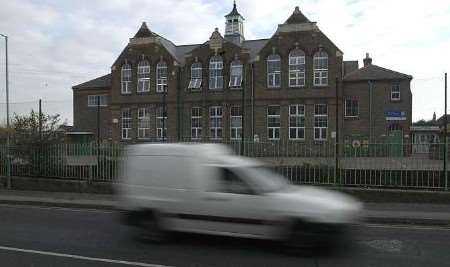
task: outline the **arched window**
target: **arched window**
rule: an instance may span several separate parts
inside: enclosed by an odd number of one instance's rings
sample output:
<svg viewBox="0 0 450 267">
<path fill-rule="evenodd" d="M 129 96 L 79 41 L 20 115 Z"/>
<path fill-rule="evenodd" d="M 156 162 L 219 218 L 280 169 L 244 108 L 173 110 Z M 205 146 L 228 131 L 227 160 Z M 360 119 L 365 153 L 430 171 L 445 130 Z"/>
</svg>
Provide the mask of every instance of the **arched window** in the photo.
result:
<svg viewBox="0 0 450 267">
<path fill-rule="evenodd" d="M 289 55 L 289 87 L 301 87 L 305 86 L 305 54 L 302 50 L 298 49 L 294 49 Z"/>
<path fill-rule="evenodd" d="M 267 58 L 267 84 L 268 88 L 277 88 L 281 87 L 281 59 L 279 55 L 275 54 L 271 55 Z"/>
<path fill-rule="evenodd" d="M 237 88 L 241 88 L 243 77 L 243 65 L 241 61 L 237 59 L 233 61 L 232 62 L 230 66 L 230 78 L 229 87 L 232 88 L 236 89 Z"/>
<path fill-rule="evenodd" d="M 314 86 L 324 86 L 328 85 L 328 54 L 323 50 L 320 51 L 315 53 L 314 56 L 313 60 L 314 76 Z"/>
<path fill-rule="evenodd" d="M 143 60 L 139 62 L 137 69 L 138 83 L 137 92 L 149 92 L 150 90 L 150 65 L 148 61 L 147 60 Z"/>
<path fill-rule="evenodd" d="M 215 56 L 210 59 L 209 70 L 209 88 L 212 89 L 222 89 L 223 87 L 223 61 L 221 57 L 219 56 Z"/>
<path fill-rule="evenodd" d="M 127 63 L 126 63 L 122 66 L 121 71 L 121 93 L 124 94 L 130 94 L 131 92 L 131 88 L 132 74 L 131 65 Z"/>
<path fill-rule="evenodd" d="M 157 64 L 156 68 L 157 82 L 157 87 L 156 92 L 160 92 L 159 93 L 166 91 L 167 93 L 168 77 L 168 69 L 167 65 L 165 61 L 161 61 Z"/>
<path fill-rule="evenodd" d="M 201 88 L 202 78 L 202 65 L 200 62 L 196 62 L 191 65 L 191 77 L 190 82 L 188 88 L 194 90 L 198 90 Z"/>
</svg>

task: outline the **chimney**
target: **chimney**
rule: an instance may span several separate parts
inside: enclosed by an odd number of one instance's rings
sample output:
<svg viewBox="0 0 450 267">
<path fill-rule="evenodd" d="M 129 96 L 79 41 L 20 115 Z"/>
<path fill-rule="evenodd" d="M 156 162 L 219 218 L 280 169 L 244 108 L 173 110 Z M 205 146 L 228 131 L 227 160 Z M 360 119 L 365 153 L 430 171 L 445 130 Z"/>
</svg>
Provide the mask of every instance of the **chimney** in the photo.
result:
<svg viewBox="0 0 450 267">
<path fill-rule="evenodd" d="M 366 53 L 366 57 L 363 59 L 364 67 L 368 67 L 367 66 L 372 64 L 372 59 L 369 55 L 369 53 Z"/>
</svg>

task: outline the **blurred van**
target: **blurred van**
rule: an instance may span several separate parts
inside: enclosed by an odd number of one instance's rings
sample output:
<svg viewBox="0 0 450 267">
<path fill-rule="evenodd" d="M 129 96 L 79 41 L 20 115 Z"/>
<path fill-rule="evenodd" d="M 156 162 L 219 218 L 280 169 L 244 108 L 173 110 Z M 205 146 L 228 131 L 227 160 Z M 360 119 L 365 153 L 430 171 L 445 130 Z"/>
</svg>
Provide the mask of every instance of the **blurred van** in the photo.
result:
<svg viewBox="0 0 450 267">
<path fill-rule="evenodd" d="M 127 224 L 138 227 L 146 238 L 152 241 L 160 241 L 167 237 L 167 233 L 174 231 L 268 239 L 284 240 L 288 244 L 295 247 L 312 246 L 335 241 L 344 234 L 346 227 L 357 222 L 362 207 L 358 201 L 341 193 L 307 186 L 295 186 L 288 183 L 286 179 L 267 168 L 260 162 L 249 158 L 234 156 L 226 146 L 214 144 L 140 144 L 128 146 L 120 172 L 120 179 L 117 187 L 120 209 Z"/>
</svg>

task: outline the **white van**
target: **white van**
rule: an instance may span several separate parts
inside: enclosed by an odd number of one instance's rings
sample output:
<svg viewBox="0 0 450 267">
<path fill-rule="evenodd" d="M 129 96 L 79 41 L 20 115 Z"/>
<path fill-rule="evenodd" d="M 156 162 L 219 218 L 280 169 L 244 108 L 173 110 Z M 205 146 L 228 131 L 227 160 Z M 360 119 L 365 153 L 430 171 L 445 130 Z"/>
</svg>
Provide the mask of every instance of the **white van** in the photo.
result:
<svg viewBox="0 0 450 267">
<path fill-rule="evenodd" d="M 213 144 L 140 144 L 129 146 L 126 151 L 118 185 L 120 207 L 128 224 L 143 228 L 147 238 L 154 241 L 160 241 L 168 231 L 177 231 L 269 239 L 286 240 L 292 246 L 316 245 L 324 241 L 334 242 L 347 226 L 358 221 L 361 205 L 357 200 L 340 193 L 307 186 L 292 186 L 282 177 L 266 168 L 259 162 L 248 158 L 233 156 L 226 146 Z"/>
</svg>

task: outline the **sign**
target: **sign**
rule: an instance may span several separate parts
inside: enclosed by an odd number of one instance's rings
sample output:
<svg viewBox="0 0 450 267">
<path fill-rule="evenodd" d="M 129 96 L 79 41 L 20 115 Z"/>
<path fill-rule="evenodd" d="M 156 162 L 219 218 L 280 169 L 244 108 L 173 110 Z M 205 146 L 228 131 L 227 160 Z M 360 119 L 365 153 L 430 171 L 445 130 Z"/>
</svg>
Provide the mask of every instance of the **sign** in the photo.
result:
<svg viewBox="0 0 450 267">
<path fill-rule="evenodd" d="M 386 120 L 389 121 L 402 121 L 406 120 L 406 112 L 402 111 L 387 111 L 385 112 Z"/>
</svg>

